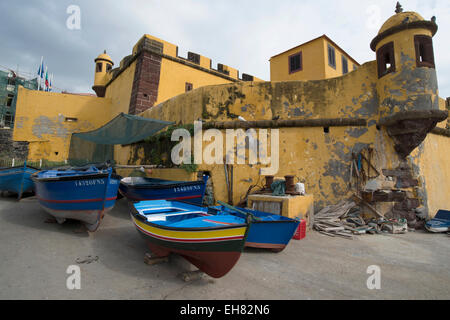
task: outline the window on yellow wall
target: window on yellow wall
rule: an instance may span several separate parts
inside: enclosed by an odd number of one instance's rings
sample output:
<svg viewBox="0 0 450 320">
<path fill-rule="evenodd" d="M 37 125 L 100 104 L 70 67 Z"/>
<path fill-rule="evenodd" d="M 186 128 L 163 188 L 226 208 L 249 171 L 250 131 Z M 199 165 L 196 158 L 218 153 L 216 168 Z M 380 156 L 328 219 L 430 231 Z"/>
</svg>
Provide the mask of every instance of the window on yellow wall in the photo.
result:
<svg viewBox="0 0 450 320">
<path fill-rule="evenodd" d="M 186 82 L 185 87 L 185 92 L 187 92 L 193 90 L 193 84 L 191 83 Z"/>
<path fill-rule="evenodd" d="M 300 52 L 293 55 L 289 56 L 289 74 L 303 70 L 302 69 L 302 52 Z"/>
<path fill-rule="evenodd" d="M 101 64 L 100 62 L 96 64 L 96 72 L 102 72 L 102 62 Z"/>
<path fill-rule="evenodd" d="M 342 56 L 342 68 L 343 74 L 347 74 L 348 72 L 348 61 L 346 57 Z"/>
<path fill-rule="evenodd" d="M 333 48 L 329 43 L 328 46 L 328 64 L 335 69 L 336 69 L 336 58 L 334 46 Z"/>
</svg>

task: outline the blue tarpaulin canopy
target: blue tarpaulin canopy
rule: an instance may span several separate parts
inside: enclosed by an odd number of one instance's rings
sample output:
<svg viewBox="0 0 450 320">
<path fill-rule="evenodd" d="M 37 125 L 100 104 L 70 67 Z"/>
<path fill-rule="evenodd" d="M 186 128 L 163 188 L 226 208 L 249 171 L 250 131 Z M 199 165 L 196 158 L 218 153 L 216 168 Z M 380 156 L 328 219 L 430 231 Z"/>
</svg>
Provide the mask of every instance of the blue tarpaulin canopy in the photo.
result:
<svg viewBox="0 0 450 320">
<path fill-rule="evenodd" d="M 69 155 L 69 163 L 76 165 L 83 163 L 102 162 L 115 159 L 113 155 L 114 145 L 125 145 L 138 142 L 156 133 L 167 126 L 175 123 L 172 122 L 145 118 L 134 115 L 121 113 L 105 125 L 95 130 L 89 132 L 77 133 L 72 134 Z"/>
</svg>

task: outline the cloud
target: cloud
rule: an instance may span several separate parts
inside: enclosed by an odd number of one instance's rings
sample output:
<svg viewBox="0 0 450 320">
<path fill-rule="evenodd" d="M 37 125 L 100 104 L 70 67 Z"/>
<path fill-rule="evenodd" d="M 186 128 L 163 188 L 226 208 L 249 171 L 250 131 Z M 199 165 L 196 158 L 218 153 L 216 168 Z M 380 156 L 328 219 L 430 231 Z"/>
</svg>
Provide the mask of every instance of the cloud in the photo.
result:
<svg viewBox="0 0 450 320">
<path fill-rule="evenodd" d="M 244 1 L 230 0 L 215 1 L 201 0 L 147 0 L 109 1 L 67 0 L 57 1 L 19 0 L 0 3 L 0 9 L 4 16 L 0 23 L 2 30 L 9 30 L 1 34 L 3 46 L 0 55 L 0 65 L 4 65 L 34 75 L 42 55 L 51 71 L 55 76 L 55 88 L 78 92 L 91 92 L 94 75 L 94 58 L 105 49 L 117 65 L 124 56 L 130 54 L 133 46 L 146 32 L 178 45 L 180 54 L 184 56 L 188 50 L 212 58 L 214 67 L 219 62 L 245 72 L 270 81 L 269 58 L 276 54 L 321 35 L 326 34 L 357 60 L 361 63 L 375 59 L 375 55 L 368 46 L 384 21 L 394 13 L 395 0 L 345 0 L 341 1 L 319 0 L 300 1 L 296 0 L 248 0 Z M 446 37 L 450 28 L 450 3 L 446 0 L 421 1 L 417 0 L 403 0 L 404 11 L 417 11 L 427 19 L 437 15 L 439 30 L 434 39 L 435 55 L 441 97 L 450 96 L 450 62 L 449 47 Z M 66 29 L 67 7 L 72 4 L 78 5 L 81 10 L 81 30 Z"/>
</svg>

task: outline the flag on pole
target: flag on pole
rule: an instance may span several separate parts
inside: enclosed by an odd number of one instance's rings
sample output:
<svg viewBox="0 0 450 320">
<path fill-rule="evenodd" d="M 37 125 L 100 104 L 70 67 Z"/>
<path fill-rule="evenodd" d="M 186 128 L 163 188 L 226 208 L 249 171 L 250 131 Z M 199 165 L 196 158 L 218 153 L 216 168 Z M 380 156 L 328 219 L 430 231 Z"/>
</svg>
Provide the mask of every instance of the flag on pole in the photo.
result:
<svg viewBox="0 0 450 320">
<path fill-rule="evenodd" d="M 52 86 L 53 74 L 51 74 L 49 83 L 49 87 L 48 91 L 52 91 Z"/>
<path fill-rule="evenodd" d="M 48 77 L 48 67 L 46 67 L 45 76 L 45 84 L 46 90 L 44 91 L 48 91 L 49 84 Z"/>
<path fill-rule="evenodd" d="M 37 72 L 38 76 L 38 90 L 42 89 L 41 88 L 41 79 L 44 71 L 43 68 L 43 55 L 41 58 L 41 62 L 39 66 L 38 73 Z"/>
</svg>

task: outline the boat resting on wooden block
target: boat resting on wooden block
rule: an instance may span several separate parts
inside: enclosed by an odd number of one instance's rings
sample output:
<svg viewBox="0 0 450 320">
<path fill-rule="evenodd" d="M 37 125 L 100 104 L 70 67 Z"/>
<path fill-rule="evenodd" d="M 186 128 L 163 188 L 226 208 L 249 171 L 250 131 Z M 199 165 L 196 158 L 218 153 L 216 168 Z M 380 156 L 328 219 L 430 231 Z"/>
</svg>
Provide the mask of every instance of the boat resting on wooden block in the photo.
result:
<svg viewBox="0 0 450 320">
<path fill-rule="evenodd" d="M 174 253 L 183 257 L 202 271 L 212 277 L 217 278 L 223 277 L 232 269 L 239 259 L 244 247 L 249 228 L 248 220 L 232 215 L 217 215 L 214 209 L 198 206 L 183 202 L 160 200 L 154 201 L 142 201 L 129 204 L 132 221 L 140 235 L 145 239 L 153 255 L 161 257 Z"/>
<path fill-rule="evenodd" d="M 121 177 L 113 173 L 111 167 L 105 168 L 99 168 L 95 166 L 85 166 L 87 167 L 73 168 L 66 170 L 48 170 L 35 173 L 32 178 L 35 183 L 36 195 L 42 208 L 55 217 L 58 223 L 62 223 L 67 219 L 74 219 L 83 222 L 87 229 L 92 232 L 96 231 L 105 213 L 113 208 L 116 200 L 119 184 Z"/>
</svg>

